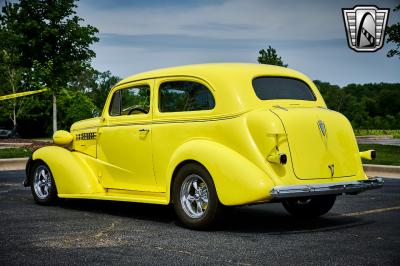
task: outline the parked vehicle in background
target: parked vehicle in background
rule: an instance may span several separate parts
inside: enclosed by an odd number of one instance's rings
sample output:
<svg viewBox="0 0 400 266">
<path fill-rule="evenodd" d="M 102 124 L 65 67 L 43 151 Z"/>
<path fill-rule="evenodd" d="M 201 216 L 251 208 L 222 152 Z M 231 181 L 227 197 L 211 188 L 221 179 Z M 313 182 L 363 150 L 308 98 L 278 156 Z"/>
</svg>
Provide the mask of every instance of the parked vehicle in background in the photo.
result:
<svg viewBox="0 0 400 266">
<path fill-rule="evenodd" d="M 0 128 L 0 138 L 10 138 L 12 135 L 12 130 L 8 130 L 4 128 Z"/>
</svg>

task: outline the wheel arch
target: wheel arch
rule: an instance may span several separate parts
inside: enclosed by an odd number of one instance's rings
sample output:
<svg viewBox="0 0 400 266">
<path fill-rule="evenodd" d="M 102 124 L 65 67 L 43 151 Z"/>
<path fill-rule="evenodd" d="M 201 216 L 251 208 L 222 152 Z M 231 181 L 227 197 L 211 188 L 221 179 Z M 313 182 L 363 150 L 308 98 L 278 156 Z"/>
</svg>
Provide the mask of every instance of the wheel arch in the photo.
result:
<svg viewBox="0 0 400 266">
<path fill-rule="evenodd" d="M 85 155 L 78 152 L 74 152 L 64 148 L 56 146 L 47 146 L 36 150 L 28 161 L 26 167 L 27 181 L 30 186 L 30 175 L 36 162 L 40 161 L 46 164 L 52 173 L 57 189 L 59 196 L 63 198 L 63 195 L 76 194 L 89 194 L 99 192 L 103 192 L 104 188 L 100 185 L 94 172 L 85 159 Z"/>
<path fill-rule="evenodd" d="M 210 174 L 216 187 L 217 195 L 221 203 L 228 206 L 237 205 L 241 205 L 258 202 L 269 198 L 269 193 L 274 185 L 271 179 L 267 174 L 246 158 L 237 152 L 224 145 L 210 140 L 200 139 L 196 139 L 184 143 L 179 147 L 171 157 L 166 176 L 170 178 L 167 182 L 167 189 L 170 203 L 172 201 L 173 185 L 176 174 L 181 167 L 191 162 L 199 164 L 205 168 Z"/>
<path fill-rule="evenodd" d="M 172 175 L 170 183 L 170 189 L 171 187 L 169 194 L 170 198 L 170 202 L 173 203 L 172 197 L 173 189 L 173 185 L 175 181 L 176 176 L 179 170 L 184 166 L 188 164 L 193 163 L 201 165 L 203 167 L 208 171 L 206 167 L 202 164 L 196 160 L 188 159 L 179 163 L 175 168 Z"/>
<path fill-rule="evenodd" d="M 45 163 L 44 161 L 40 159 L 35 159 L 37 160 L 32 159 L 32 156 L 30 156 L 26 164 L 25 170 L 26 178 L 23 184 L 24 184 L 25 187 L 27 187 L 31 185 L 31 176 L 33 168 L 32 168 L 37 162 L 41 162 Z"/>
</svg>

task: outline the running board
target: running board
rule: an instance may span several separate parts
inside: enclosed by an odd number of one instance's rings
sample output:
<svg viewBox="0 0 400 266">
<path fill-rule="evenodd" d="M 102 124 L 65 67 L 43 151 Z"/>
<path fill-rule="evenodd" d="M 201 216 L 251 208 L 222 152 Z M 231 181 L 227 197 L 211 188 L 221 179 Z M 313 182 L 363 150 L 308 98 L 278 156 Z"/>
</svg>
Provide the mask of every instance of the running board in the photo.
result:
<svg viewBox="0 0 400 266">
<path fill-rule="evenodd" d="M 166 197 L 166 193 L 154 192 L 133 191 L 109 189 L 104 193 L 82 194 L 58 194 L 58 197 L 62 198 L 77 199 L 91 199 L 100 200 L 121 201 L 130 202 L 145 203 L 166 205 L 169 204 L 169 200 Z"/>
</svg>

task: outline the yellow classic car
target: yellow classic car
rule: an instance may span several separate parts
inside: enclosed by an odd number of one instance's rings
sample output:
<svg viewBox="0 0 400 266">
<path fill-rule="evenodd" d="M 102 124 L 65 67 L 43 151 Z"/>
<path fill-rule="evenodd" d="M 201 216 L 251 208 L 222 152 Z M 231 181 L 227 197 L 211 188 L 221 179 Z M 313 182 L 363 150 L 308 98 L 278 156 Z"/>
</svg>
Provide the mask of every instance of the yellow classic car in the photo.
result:
<svg viewBox="0 0 400 266">
<path fill-rule="evenodd" d="M 30 186 L 35 200 L 40 204 L 52 204 L 59 198 L 112 200 L 166 205 L 172 203 L 181 223 L 190 228 L 204 228 L 211 225 L 219 215 L 223 206 L 232 206 L 281 201 L 288 212 L 296 216 L 313 217 L 324 215 L 332 208 L 337 195 L 357 193 L 382 186 L 383 178 L 368 178 L 363 170 L 361 158 L 374 159 L 375 150 L 359 152 L 355 137 L 349 121 L 340 113 L 329 110 L 314 83 L 304 75 L 294 70 L 275 66 L 254 64 L 228 63 L 224 64 L 202 64 L 162 69 L 138 74 L 120 81 L 110 92 L 100 117 L 80 121 L 72 125 L 70 131 L 57 131 L 53 137 L 55 146 L 44 147 L 35 151 L 27 164 L 25 186 Z"/>
</svg>

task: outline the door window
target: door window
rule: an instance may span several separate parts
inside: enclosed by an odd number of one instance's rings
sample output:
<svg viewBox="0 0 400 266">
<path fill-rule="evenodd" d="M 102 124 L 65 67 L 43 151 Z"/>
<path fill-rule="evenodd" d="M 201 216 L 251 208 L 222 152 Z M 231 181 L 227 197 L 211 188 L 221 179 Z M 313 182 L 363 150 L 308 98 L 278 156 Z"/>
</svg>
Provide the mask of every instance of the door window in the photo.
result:
<svg viewBox="0 0 400 266">
<path fill-rule="evenodd" d="M 138 87 L 133 87 L 119 90 L 114 93 L 109 111 L 109 115 L 113 116 L 129 115 L 146 114 L 150 111 L 150 90 L 149 86 L 136 86 Z"/>
<path fill-rule="evenodd" d="M 215 105 L 215 101 L 213 96 L 209 89 L 205 86 L 203 84 L 191 81 L 173 81 L 171 82 L 165 82 L 160 85 L 159 94 L 159 108 L 160 112 L 178 112 L 189 111 L 208 110 L 213 109 Z"/>
</svg>

